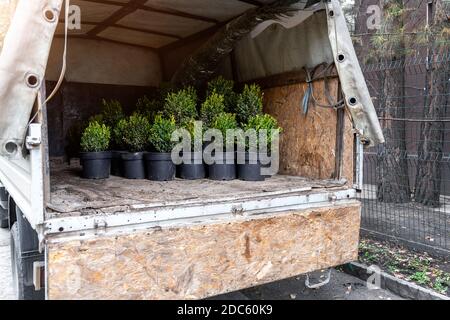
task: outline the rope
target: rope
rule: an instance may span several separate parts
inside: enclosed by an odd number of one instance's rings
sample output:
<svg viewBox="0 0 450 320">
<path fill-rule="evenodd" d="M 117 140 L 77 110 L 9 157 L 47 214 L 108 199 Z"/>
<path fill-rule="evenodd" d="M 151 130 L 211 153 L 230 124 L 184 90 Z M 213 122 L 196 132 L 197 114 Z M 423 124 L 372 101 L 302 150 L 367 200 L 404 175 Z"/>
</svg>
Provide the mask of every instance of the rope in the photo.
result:
<svg viewBox="0 0 450 320">
<path fill-rule="evenodd" d="M 68 17 L 70 6 L 70 0 L 65 0 L 65 27 L 64 46 L 62 63 L 62 67 L 61 71 L 60 76 L 56 85 L 52 92 L 47 98 L 43 104 L 47 104 L 55 95 L 59 89 L 64 79 L 65 73 L 66 73 L 67 63 L 67 55 L 68 33 Z"/>
<path fill-rule="evenodd" d="M 65 0 L 65 31 L 64 46 L 62 62 L 62 67 L 59 79 L 54 89 L 41 106 L 47 104 L 55 95 L 59 89 L 64 79 L 65 74 L 67 66 L 67 55 L 68 33 L 68 17 L 70 4 L 70 0 Z M 29 122 L 27 127 L 29 127 L 32 122 L 33 124 L 33 122 L 39 113 L 40 111 L 40 107 L 31 118 Z"/>
<path fill-rule="evenodd" d="M 332 97 L 330 93 L 328 80 L 329 76 L 329 72 L 334 63 L 329 64 L 323 63 L 312 69 L 304 68 L 306 76 L 306 83 L 309 85 L 304 95 L 302 102 L 303 110 L 303 114 L 307 115 L 310 101 L 311 99 L 315 106 L 325 108 L 331 108 L 337 110 L 345 107 L 344 99 L 335 102 Z M 319 102 L 314 95 L 313 82 L 319 78 L 323 78 L 325 86 L 324 90 L 325 94 L 328 104 L 323 104 Z M 318 67 L 325 65 L 327 66 L 316 76 L 314 77 L 311 75 L 314 74 Z"/>
</svg>

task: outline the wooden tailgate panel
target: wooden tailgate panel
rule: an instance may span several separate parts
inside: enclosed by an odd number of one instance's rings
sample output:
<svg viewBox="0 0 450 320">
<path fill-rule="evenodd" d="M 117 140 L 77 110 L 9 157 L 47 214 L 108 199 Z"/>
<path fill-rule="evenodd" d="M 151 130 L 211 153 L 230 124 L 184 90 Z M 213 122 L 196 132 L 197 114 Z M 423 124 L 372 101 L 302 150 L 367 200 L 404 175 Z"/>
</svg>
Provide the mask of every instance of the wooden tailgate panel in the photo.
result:
<svg viewBox="0 0 450 320">
<path fill-rule="evenodd" d="M 61 242 L 51 240 L 47 243 L 48 265 L 48 299 L 199 299 L 270 282 L 312 271 L 345 263 L 357 259 L 360 221 L 360 203 L 355 201 L 344 205 L 271 215 L 256 216 L 251 219 L 242 217 L 225 222 L 138 232 L 126 235 L 105 236 L 90 240 Z"/>
</svg>

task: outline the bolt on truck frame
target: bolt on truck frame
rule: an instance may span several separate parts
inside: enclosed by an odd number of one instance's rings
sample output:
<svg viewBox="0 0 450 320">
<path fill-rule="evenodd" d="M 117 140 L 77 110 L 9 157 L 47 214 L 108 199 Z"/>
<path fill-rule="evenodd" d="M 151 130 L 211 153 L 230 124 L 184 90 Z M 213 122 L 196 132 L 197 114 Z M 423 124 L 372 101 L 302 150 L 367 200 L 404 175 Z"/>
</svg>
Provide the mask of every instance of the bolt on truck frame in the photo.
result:
<svg viewBox="0 0 450 320">
<path fill-rule="evenodd" d="M 362 178 L 362 147 L 383 143 L 383 136 L 338 1 L 297 1 L 294 15 L 264 22 L 241 39 L 216 72 L 233 79 L 240 84 L 256 82 L 265 90 L 265 111 L 275 116 L 284 129 L 280 149 L 280 173 L 264 182 L 175 181 L 171 182 L 129 181 L 114 177 L 104 181 L 81 180 L 78 176 L 79 165 L 55 161 L 64 154 L 64 137 L 71 125 L 89 117 L 101 97 L 119 97 L 125 100 L 158 86 L 173 75 L 180 63 L 208 41 L 217 31 L 245 12 L 274 1 L 220 1 L 202 0 L 190 1 L 154 0 L 106 1 L 84 0 L 63 4 L 63 0 L 19 0 L 0 54 L 0 174 L 1 214 L 8 219 L 11 232 L 14 283 L 20 299 L 197 299 L 241 289 L 356 260 L 360 220 L 360 204 L 354 197 Z M 82 16 L 80 28 L 71 31 L 68 27 L 69 10 Z M 305 99 L 309 112 L 303 113 L 301 103 Z M 47 94 L 46 87 L 60 89 Z"/>
</svg>

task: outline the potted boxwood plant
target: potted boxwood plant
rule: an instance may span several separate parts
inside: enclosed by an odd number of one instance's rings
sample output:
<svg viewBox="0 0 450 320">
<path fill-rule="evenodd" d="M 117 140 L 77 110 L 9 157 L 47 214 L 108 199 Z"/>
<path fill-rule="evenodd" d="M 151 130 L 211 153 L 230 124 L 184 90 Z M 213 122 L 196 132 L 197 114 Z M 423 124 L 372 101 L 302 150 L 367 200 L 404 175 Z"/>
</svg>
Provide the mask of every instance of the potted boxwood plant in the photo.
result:
<svg viewBox="0 0 450 320">
<path fill-rule="evenodd" d="M 253 117 L 262 114 L 263 110 L 263 94 L 261 88 L 255 84 L 245 85 L 242 93 L 238 96 L 236 104 L 236 109 L 237 119 L 239 123 L 243 125 L 247 124 L 251 117 Z"/>
<path fill-rule="evenodd" d="M 225 100 L 224 96 L 214 91 L 209 94 L 205 101 L 202 103 L 200 111 L 200 118 L 202 121 L 204 126 L 209 128 L 212 127 L 214 121 L 220 114 L 225 112 Z"/>
<path fill-rule="evenodd" d="M 244 131 L 250 130 L 254 130 L 256 141 L 256 150 L 251 149 L 248 141 L 244 138 L 238 139 L 238 144 L 243 145 L 244 152 L 238 152 L 237 156 L 238 162 L 237 166 L 238 178 L 247 181 L 263 181 L 267 177 L 260 172 L 263 166 L 261 163 L 262 142 L 260 139 L 260 135 L 264 135 L 266 144 L 266 152 L 270 152 L 273 135 L 272 136 L 273 130 L 277 130 L 281 131 L 281 129 L 278 125 L 277 120 L 268 114 L 257 115 L 250 118 L 248 123 L 243 127 Z"/>
<path fill-rule="evenodd" d="M 84 131 L 82 135 L 80 144 L 82 152 L 80 153 L 80 157 L 83 169 L 82 172 L 82 177 L 88 179 L 106 179 L 110 177 L 111 152 L 107 151 L 110 143 L 111 134 L 109 129 L 105 124 L 101 124 L 95 121 L 89 123 L 88 127 Z"/>
<path fill-rule="evenodd" d="M 170 92 L 167 96 L 165 100 L 164 108 L 163 112 L 165 117 L 168 118 L 174 117 L 176 125 L 181 126 L 185 125 L 193 119 L 197 118 L 197 94 L 194 88 L 189 87 L 175 92 Z"/>
<path fill-rule="evenodd" d="M 123 163 L 124 174 L 125 178 L 132 179 L 144 179 L 145 177 L 144 152 L 148 144 L 148 134 L 150 126 L 149 121 L 143 116 L 136 113 L 127 118 L 120 121 L 118 125 L 122 133 L 122 140 L 128 151 L 121 155 Z"/>
<path fill-rule="evenodd" d="M 145 160 L 147 171 L 147 179 L 155 181 L 169 181 L 174 179 L 176 167 L 171 158 L 171 152 L 174 146 L 174 142 L 171 141 L 172 133 L 177 129 L 174 117 L 165 118 L 161 115 L 157 115 L 154 122 L 149 131 L 149 142 L 157 152 L 149 152 L 145 154 Z"/>
<path fill-rule="evenodd" d="M 102 112 L 99 116 L 104 124 L 111 128 L 111 142 L 110 146 L 112 158 L 111 161 L 111 174 L 115 176 L 123 176 L 122 154 L 125 153 L 121 137 L 117 135 L 117 129 L 119 121 L 123 119 L 124 115 L 121 103 L 116 100 L 109 100 L 102 99 Z"/>
<path fill-rule="evenodd" d="M 206 168 L 203 159 L 203 153 L 201 149 L 198 153 L 195 150 L 195 142 L 196 137 L 200 141 L 200 145 L 198 147 L 200 150 L 202 147 L 202 141 L 203 133 L 201 129 L 195 126 L 195 120 L 192 120 L 187 124 L 183 127 L 189 132 L 191 139 L 191 146 L 192 150 L 187 156 L 188 162 L 184 162 L 177 166 L 177 174 L 180 178 L 189 180 L 193 180 L 202 179 L 206 177 Z"/>
<path fill-rule="evenodd" d="M 223 148 L 222 159 L 215 159 L 216 161 L 208 166 L 209 178 L 213 180 L 232 180 L 236 178 L 236 162 L 234 149 L 232 152 L 226 152 L 226 145 L 233 145 L 233 149 L 234 147 L 234 135 L 230 136 L 227 134 L 227 130 L 233 129 L 237 129 L 237 124 L 236 117 L 234 114 L 222 112 L 213 120 L 212 128 L 219 130 L 221 132 L 224 139 L 222 146 Z M 213 155 L 216 157 L 219 155 Z"/>
<path fill-rule="evenodd" d="M 142 96 L 144 97 L 139 98 L 136 104 L 136 112 L 144 116 L 148 119 L 150 123 L 154 123 L 153 122 L 157 114 L 162 111 L 164 102 L 160 99 L 156 98 L 151 99 L 146 96 Z"/>
<path fill-rule="evenodd" d="M 233 114 L 236 110 L 237 95 L 234 91 L 234 81 L 225 79 L 224 77 L 220 76 L 208 82 L 207 96 L 210 96 L 214 92 L 224 97 L 224 103 L 225 111 Z"/>
</svg>

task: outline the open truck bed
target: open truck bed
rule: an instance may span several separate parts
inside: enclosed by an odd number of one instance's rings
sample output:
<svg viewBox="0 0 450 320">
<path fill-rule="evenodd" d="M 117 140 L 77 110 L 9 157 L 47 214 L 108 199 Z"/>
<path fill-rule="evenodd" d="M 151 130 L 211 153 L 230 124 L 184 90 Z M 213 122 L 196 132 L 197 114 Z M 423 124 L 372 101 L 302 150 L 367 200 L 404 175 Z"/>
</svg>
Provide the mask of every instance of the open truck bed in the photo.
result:
<svg viewBox="0 0 450 320">
<path fill-rule="evenodd" d="M 356 259 L 360 213 L 360 203 L 354 200 L 354 191 L 345 181 L 315 180 L 293 176 L 275 176 L 263 182 L 248 182 L 240 181 L 220 182 L 208 180 L 192 181 L 179 180 L 161 183 L 144 180 L 126 180 L 114 177 L 104 181 L 80 180 L 77 166 L 60 166 L 52 171 L 52 196 L 48 208 L 47 232 L 50 236 L 48 243 L 48 298 L 53 299 L 78 299 L 82 298 L 103 299 L 149 299 L 202 298 L 261 284 L 315 270 L 345 263 Z"/>
<path fill-rule="evenodd" d="M 126 180 L 122 178 L 113 176 L 107 180 L 88 180 L 80 178 L 81 168 L 76 165 L 71 166 L 59 166 L 51 172 L 51 200 L 48 206 L 48 218 L 55 218 L 106 214 L 114 212 L 139 212 L 158 207 L 184 205 L 197 205 L 240 202 L 292 195 L 310 195 L 338 191 L 348 190 L 347 181 L 311 179 L 299 176 L 277 175 L 265 181 L 255 183 L 238 180 L 226 181 L 216 181 L 207 179 L 199 180 L 185 180 L 179 179 L 167 182 L 159 182 L 144 180 Z"/>
<path fill-rule="evenodd" d="M 8 217 L 12 230 L 13 274 L 20 299 L 148 299 L 203 298 L 346 263 L 357 258 L 361 205 L 355 198 L 356 188 L 362 184 L 362 145 L 370 146 L 383 142 L 382 132 L 354 50 L 339 1 L 297 1 L 295 15 L 261 23 L 243 33 L 227 51 L 213 39 L 244 18 L 265 11 L 264 5 L 274 1 L 217 1 L 201 0 L 194 6 L 188 1 L 160 1 L 165 10 L 156 10 L 143 1 L 77 1 L 84 19 L 95 19 L 74 34 L 60 21 L 63 0 L 35 1 L 19 2 L 0 56 L 0 79 L 4 89 L 0 94 L 0 179 L 8 194 Z M 225 54 L 213 64 L 216 73 L 234 81 L 238 91 L 246 84 L 257 83 L 264 92 L 264 112 L 273 115 L 283 129 L 279 153 L 279 175 L 262 182 L 175 181 L 162 183 L 111 178 L 104 181 L 87 181 L 79 178 L 79 166 L 49 165 L 49 157 L 75 157 L 78 152 L 70 138 L 72 130 L 98 112 L 102 99 L 116 99 L 122 103 L 126 114 L 134 113 L 137 99 L 145 95 L 154 96 L 164 84 L 191 67 L 200 67 L 199 57 L 218 57 L 210 51 Z M 59 90 L 47 94 L 55 85 Z M 65 37 L 71 42 L 67 51 Z M 61 69 L 61 56 L 66 65 Z"/>
</svg>

